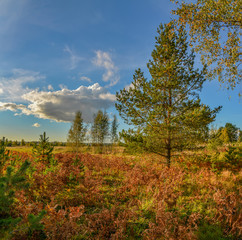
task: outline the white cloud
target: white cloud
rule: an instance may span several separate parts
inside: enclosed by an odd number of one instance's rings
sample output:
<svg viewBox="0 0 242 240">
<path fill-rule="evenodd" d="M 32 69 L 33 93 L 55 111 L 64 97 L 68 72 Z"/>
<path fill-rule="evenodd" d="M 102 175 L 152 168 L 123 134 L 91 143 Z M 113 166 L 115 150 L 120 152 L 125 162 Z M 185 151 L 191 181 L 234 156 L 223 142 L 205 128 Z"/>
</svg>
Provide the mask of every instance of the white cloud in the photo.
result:
<svg viewBox="0 0 242 240">
<path fill-rule="evenodd" d="M 22 115 L 32 115 L 39 118 L 46 119 L 51 119 L 49 120 L 68 122 L 73 120 L 76 111 L 82 111 L 84 121 L 88 123 L 92 122 L 94 113 L 101 109 L 107 109 L 113 106 L 116 99 L 115 95 L 108 92 L 107 88 L 101 87 L 98 83 L 88 86 L 81 86 L 76 89 L 72 90 L 61 84 L 61 90 L 55 91 L 51 85 L 48 86 L 48 90 L 41 91 L 38 89 L 32 89 L 27 86 L 28 84 L 45 78 L 37 72 L 22 70 L 24 69 L 13 69 L 11 77 L 4 77 L 0 78 L 0 95 L 1 93 L 0 111 L 8 110 L 13 111 L 15 116 Z"/>
<path fill-rule="evenodd" d="M 74 52 L 69 46 L 65 46 L 64 51 L 65 52 L 69 53 L 70 57 L 70 70 L 71 70 L 75 69 L 80 61 L 84 59 L 83 58 L 79 56 L 75 53 Z"/>
<path fill-rule="evenodd" d="M 48 90 L 54 90 L 52 86 L 53 85 L 48 85 Z"/>
<path fill-rule="evenodd" d="M 8 103 L 0 102 L 0 110 L 9 110 L 15 112 L 18 110 L 22 110 L 26 108 L 26 106 L 22 104 L 10 103 L 9 101 Z"/>
<path fill-rule="evenodd" d="M 36 128 L 40 127 L 40 124 L 39 123 L 35 123 L 31 126 L 33 127 L 37 127 Z"/>
<path fill-rule="evenodd" d="M 39 80 L 46 78 L 39 73 L 39 72 L 30 71 L 22 69 L 13 69 L 10 77 L 1 77 L 0 79 L 1 99 L 7 101 L 21 101 L 22 99 L 22 95 L 30 91 L 30 90 L 27 85 L 28 83 L 32 83 Z"/>
<path fill-rule="evenodd" d="M 91 83 L 93 81 L 91 79 L 85 76 L 83 76 L 79 78 L 81 79 L 79 80 L 85 81 Z"/>
<path fill-rule="evenodd" d="M 110 86 L 116 85 L 120 78 L 118 73 L 118 69 L 114 64 L 109 53 L 100 50 L 96 51 L 96 52 L 96 56 L 93 61 L 93 63 L 97 66 L 102 67 L 106 70 L 102 77 L 103 81 L 108 82 L 110 82 Z"/>
<path fill-rule="evenodd" d="M 23 95 L 23 99 L 30 103 L 26 106 L 21 104 L 5 103 L 0 104 L 0 110 L 4 110 L 19 111 L 23 114 L 28 115 L 33 115 L 39 118 L 52 120 L 57 121 L 62 121 L 67 122 L 73 120 L 76 111 L 82 111 L 84 121 L 88 123 L 92 122 L 94 114 L 100 109 L 106 109 L 112 106 L 116 99 L 115 95 L 110 93 L 104 88 L 97 83 L 88 87 L 82 86 L 74 90 L 64 89 L 57 91 L 42 91 L 34 90 Z"/>
</svg>

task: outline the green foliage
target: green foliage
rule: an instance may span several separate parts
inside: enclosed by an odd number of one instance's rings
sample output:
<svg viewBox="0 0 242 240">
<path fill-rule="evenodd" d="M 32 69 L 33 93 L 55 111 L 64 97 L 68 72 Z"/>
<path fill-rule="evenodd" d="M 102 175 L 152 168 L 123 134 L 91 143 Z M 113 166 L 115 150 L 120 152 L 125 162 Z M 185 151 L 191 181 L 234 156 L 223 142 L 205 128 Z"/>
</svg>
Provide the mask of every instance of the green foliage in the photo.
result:
<svg viewBox="0 0 242 240">
<path fill-rule="evenodd" d="M 1 177 L 0 180 L 0 230 L 4 231 L 8 231 L 10 229 L 15 225 L 22 219 L 19 218 L 15 218 L 11 216 L 11 209 L 14 202 L 15 196 L 15 192 L 16 190 L 20 190 L 25 188 L 29 185 L 26 183 L 26 179 L 25 177 L 26 171 L 30 165 L 29 161 L 25 161 L 20 168 L 16 171 L 13 170 L 15 169 L 11 167 L 7 167 L 5 176 Z"/>
<path fill-rule="evenodd" d="M 143 153 L 144 151 L 144 140 L 141 134 L 137 131 L 135 131 L 131 129 L 127 130 L 129 131 L 122 130 L 122 132 L 120 132 L 120 137 L 124 142 L 126 149 L 125 149 L 127 153 L 133 154 L 138 153 Z"/>
<path fill-rule="evenodd" d="M 44 216 L 47 212 L 44 210 L 42 210 L 37 216 L 32 214 L 29 214 L 28 217 L 29 226 L 28 231 L 28 235 L 31 236 L 34 234 L 37 235 L 37 234 L 41 236 L 42 234 L 42 237 L 37 239 L 46 239 L 45 234 L 43 234 L 44 226 L 42 223 L 40 223 Z"/>
<path fill-rule="evenodd" d="M 138 134 L 142 135 L 143 147 L 163 156 L 167 159 L 167 164 L 169 167 L 173 152 L 178 150 L 190 148 L 207 138 L 208 128 L 208 124 L 214 120 L 217 113 L 221 107 L 211 110 L 208 106 L 201 103 L 198 94 L 205 80 L 204 76 L 206 72 L 206 67 L 201 71 L 194 69 L 194 61 L 195 57 L 193 52 L 189 53 L 186 32 L 181 26 L 177 31 L 173 22 L 166 25 L 161 24 L 157 31 L 156 43 L 155 48 L 152 53 L 152 58 L 147 65 L 151 76 L 150 82 L 145 78 L 143 73 L 140 69 L 136 70 L 133 77 L 133 81 L 129 89 L 124 89 L 116 94 L 117 100 L 116 108 L 126 123 L 136 126 Z"/>
<path fill-rule="evenodd" d="M 234 167 L 238 169 L 239 171 L 238 167 L 241 167 L 242 165 L 242 147 L 239 147 L 229 146 L 227 151 L 226 152 L 224 156 L 224 160 L 226 164 L 227 164 L 231 167 L 234 168 Z"/>
<path fill-rule="evenodd" d="M 50 163 L 51 159 L 53 158 L 53 154 L 52 153 L 54 148 L 49 141 L 49 137 L 46 137 L 46 133 L 44 131 L 43 135 L 40 135 L 39 141 L 38 145 L 36 142 L 34 145 L 32 150 L 33 154 L 37 159 L 37 160 L 42 161 L 49 163 Z"/>
<path fill-rule="evenodd" d="M 92 127 L 91 132 L 93 143 L 95 143 L 101 146 L 103 146 L 105 138 L 108 136 L 109 126 L 109 122 L 107 113 L 100 110 L 99 110 L 97 114 L 94 115 L 94 121 Z"/>
<path fill-rule="evenodd" d="M 207 159 L 211 164 L 212 169 L 214 172 L 221 173 L 222 170 L 227 169 L 233 172 L 239 172 L 242 166 L 242 147 L 240 146 L 231 146 L 229 145 L 225 151 L 221 152 L 220 152 L 217 150 L 214 151 L 210 153 L 207 157 Z"/>
<path fill-rule="evenodd" d="M 221 142 L 226 144 L 230 142 L 230 139 L 228 130 L 226 127 L 224 128 L 220 131 L 220 135 L 219 138 L 221 141 Z"/>
<path fill-rule="evenodd" d="M 86 136 L 87 129 L 84 125 L 83 121 L 82 114 L 79 110 L 77 113 L 76 111 L 75 119 L 74 119 L 71 127 L 68 134 L 68 138 L 67 141 L 70 146 L 71 144 L 71 146 L 75 152 L 78 152 L 81 145 L 85 139 L 85 134 Z"/>
<path fill-rule="evenodd" d="M 234 125 L 230 123 L 226 123 L 224 128 L 226 129 L 228 134 L 229 142 L 236 142 L 238 139 L 238 131 L 239 129 Z"/>
<path fill-rule="evenodd" d="M 220 225 L 219 224 L 215 225 L 207 223 L 202 223 L 204 224 L 200 225 L 198 230 L 197 233 L 198 240 L 232 240 L 233 238 L 228 237 L 224 236 L 223 231 Z"/>
<path fill-rule="evenodd" d="M 207 147 L 210 149 L 216 150 L 218 147 L 223 145 L 224 144 L 228 144 L 238 142 L 240 141 L 240 129 L 238 128 L 234 125 L 230 123 L 226 123 L 224 127 L 220 127 L 219 129 L 213 129 L 213 127 L 210 131 L 210 135 Z"/>
<path fill-rule="evenodd" d="M 175 1 L 177 5 L 177 9 L 172 12 L 178 16 L 177 25 L 188 26 L 191 44 L 201 56 L 202 64 L 210 66 L 210 70 L 208 75 L 211 79 L 215 79 L 215 76 L 218 76 L 219 81 L 226 84 L 227 88 L 233 88 L 242 81 L 241 70 L 239 67 L 241 63 L 240 38 L 240 33 L 242 24 L 241 13 L 241 4 L 240 0 L 198 0 L 194 2 L 179 0 L 181 1 Z"/>
</svg>

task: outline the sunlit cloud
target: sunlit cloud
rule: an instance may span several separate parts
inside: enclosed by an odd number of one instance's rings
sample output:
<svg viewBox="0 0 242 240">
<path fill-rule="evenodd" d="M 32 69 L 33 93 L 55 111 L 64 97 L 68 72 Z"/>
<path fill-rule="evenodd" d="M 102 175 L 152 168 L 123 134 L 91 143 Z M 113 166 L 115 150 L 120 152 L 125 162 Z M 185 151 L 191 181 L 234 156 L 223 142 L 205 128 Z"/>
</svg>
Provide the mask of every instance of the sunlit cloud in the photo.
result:
<svg viewBox="0 0 242 240">
<path fill-rule="evenodd" d="M 42 75 L 38 72 L 31 71 L 23 69 L 13 69 L 11 75 L 7 77 L 0 77 L 0 89 L 1 100 L 8 101 L 21 101 L 22 99 L 22 95 L 30 91 L 29 87 L 27 85 L 34 82 L 45 79 L 45 76 Z"/>
<path fill-rule="evenodd" d="M 114 64 L 109 53 L 99 50 L 97 52 L 96 50 L 96 55 L 93 61 L 94 64 L 99 67 L 103 67 L 105 69 L 105 73 L 102 76 L 103 81 L 106 82 L 110 82 L 109 86 L 112 86 L 116 84 L 120 79 L 120 77 L 118 73 L 118 69 Z"/>
<path fill-rule="evenodd" d="M 106 88 L 102 87 L 97 83 L 90 86 L 81 86 L 74 90 L 67 89 L 65 88 L 58 91 L 44 91 L 34 90 L 24 94 L 22 97 L 28 103 L 27 105 L 11 103 L 4 103 L 0 102 L 0 110 L 9 110 L 17 113 L 14 115 L 32 115 L 38 118 L 45 119 L 53 120 L 59 122 L 68 122 L 73 120 L 76 112 L 81 111 L 83 116 L 83 120 L 87 123 L 92 122 L 93 116 L 98 110 L 103 109 L 107 109 L 112 106 L 113 106 L 116 99 L 115 95 L 108 92 Z"/>
<path fill-rule="evenodd" d="M 9 102 L 3 103 L 5 102 L 0 102 L 0 111 L 3 110 L 9 110 L 15 112 L 19 110 L 22 110 L 26 108 L 26 106 L 22 104 L 18 104 Z"/>
<path fill-rule="evenodd" d="M 97 83 L 89 87 L 81 86 L 74 90 L 64 89 L 57 91 L 52 92 L 40 91 L 36 90 L 23 95 L 24 99 L 30 102 L 27 109 L 23 109 L 22 113 L 29 115 L 33 115 L 39 118 L 55 120 L 56 121 L 63 121 L 67 122 L 73 120 L 76 111 L 82 111 L 84 122 L 92 122 L 93 116 L 99 109 L 106 109 L 113 106 L 115 99 L 115 95 L 108 93 L 106 89 L 100 86 Z"/>
<path fill-rule="evenodd" d="M 80 77 L 81 82 L 82 81 L 85 81 L 91 83 L 93 81 L 91 79 L 85 76 L 84 76 Z"/>
<path fill-rule="evenodd" d="M 39 72 L 30 71 L 22 69 L 14 69 L 10 75 L 6 77 L 0 77 L 0 95 L 1 99 L 0 106 L 0 111 L 13 111 L 15 116 L 26 115 L 31 115 L 41 119 L 47 119 L 59 122 L 69 122 L 73 120 L 77 111 L 82 111 L 83 119 L 86 123 L 92 122 L 94 113 L 101 109 L 107 109 L 114 106 L 116 99 L 115 95 L 109 92 L 106 87 L 102 87 L 97 83 L 87 86 L 80 86 L 73 90 L 62 84 L 59 85 L 60 89 L 55 91 L 52 85 L 49 85 L 42 90 L 30 88 L 29 85 L 37 81 L 45 79 Z M 92 81 L 87 77 L 80 77 L 87 82 Z"/>
<path fill-rule="evenodd" d="M 35 123 L 31 126 L 34 127 L 39 128 L 40 126 L 40 124 L 39 123 Z"/>
</svg>

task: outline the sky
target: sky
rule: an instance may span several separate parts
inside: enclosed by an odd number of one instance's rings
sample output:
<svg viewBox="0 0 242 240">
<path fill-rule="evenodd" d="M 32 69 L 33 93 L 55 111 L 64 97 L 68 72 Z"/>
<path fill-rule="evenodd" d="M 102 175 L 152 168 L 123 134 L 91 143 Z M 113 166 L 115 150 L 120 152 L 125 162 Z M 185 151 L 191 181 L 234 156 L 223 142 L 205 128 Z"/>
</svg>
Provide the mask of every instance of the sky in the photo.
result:
<svg viewBox="0 0 242 240">
<path fill-rule="evenodd" d="M 176 6 L 168 0 L 124 0 L 120 1 L 110 0 L 40 0 L 0 0 L 0 138 L 4 136 L 12 140 L 37 140 L 44 130 L 51 141 L 65 141 L 76 111 L 80 110 L 86 123 L 91 123 L 94 115 L 99 109 L 107 111 L 111 121 L 114 114 L 119 116 L 114 106 L 115 102 L 115 93 L 131 84 L 135 69 L 141 68 L 148 77 L 147 63 L 151 57 L 151 53 L 154 48 L 156 31 L 160 23 L 168 23 L 172 18 L 171 10 Z M 213 125 L 217 127 L 222 126 L 228 121 L 242 129 L 242 103 L 238 95 L 242 88 L 240 84 L 234 91 L 226 91 L 217 81 L 205 82 L 201 95 L 202 102 L 213 108 L 222 105 L 222 109 Z M 119 130 L 128 128 L 118 116 Z"/>
</svg>

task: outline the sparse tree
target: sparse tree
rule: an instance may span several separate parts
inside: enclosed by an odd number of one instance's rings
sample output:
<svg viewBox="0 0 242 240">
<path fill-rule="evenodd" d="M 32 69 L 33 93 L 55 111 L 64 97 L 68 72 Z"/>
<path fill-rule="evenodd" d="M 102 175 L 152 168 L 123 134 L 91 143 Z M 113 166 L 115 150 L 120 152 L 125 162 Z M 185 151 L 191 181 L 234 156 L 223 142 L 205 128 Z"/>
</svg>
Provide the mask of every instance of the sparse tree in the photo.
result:
<svg viewBox="0 0 242 240">
<path fill-rule="evenodd" d="M 79 110 L 77 113 L 76 111 L 75 119 L 74 119 L 71 127 L 68 134 L 68 138 L 67 140 L 68 144 L 72 146 L 73 150 L 76 152 L 78 152 L 81 145 L 84 142 L 87 129 L 84 125 L 83 121 L 82 114 Z"/>
<path fill-rule="evenodd" d="M 190 35 L 191 44 L 201 56 L 202 63 L 210 66 L 209 74 L 213 79 L 216 75 L 221 83 L 226 83 L 227 88 L 233 88 L 240 83 L 242 78 L 240 66 L 241 64 L 241 57 L 240 38 L 242 23 L 241 4 L 241 0 L 199 0 L 195 1 L 170 0 L 173 2 L 175 1 L 177 5 L 177 9 L 172 12 L 178 16 L 177 21 L 178 25 L 188 26 L 189 35 Z"/>
<path fill-rule="evenodd" d="M 94 121 L 92 127 L 91 132 L 93 143 L 97 144 L 101 146 L 103 146 L 103 144 L 105 139 L 108 135 L 109 131 L 109 121 L 107 113 L 100 110 L 99 110 L 97 114 L 94 114 Z"/>
<path fill-rule="evenodd" d="M 213 121 L 219 108 L 212 110 L 206 105 L 202 104 L 199 98 L 198 92 L 200 91 L 205 80 L 204 75 L 206 71 L 205 67 L 202 71 L 194 69 L 194 56 L 193 52 L 189 53 L 187 39 L 185 31 L 182 27 L 177 30 L 172 22 L 166 25 L 162 25 L 158 28 L 155 48 L 152 53 L 153 60 L 150 60 L 147 66 L 149 70 L 151 77 L 149 81 L 145 78 L 143 73 L 140 69 L 136 70 L 132 84 L 128 90 L 124 89 L 116 94 L 117 100 L 116 107 L 125 122 L 134 126 L 139 134 L 138 139 L 142 138 L 143 140 L 138 142 L 146 149 L 166 157 L 168 167 L 170 167 L 171 158 L 174 154 L 174 151 L 194 147 L 198 143 L 204 139 L 208 131 L 208 124 Z"/>
</svg>

